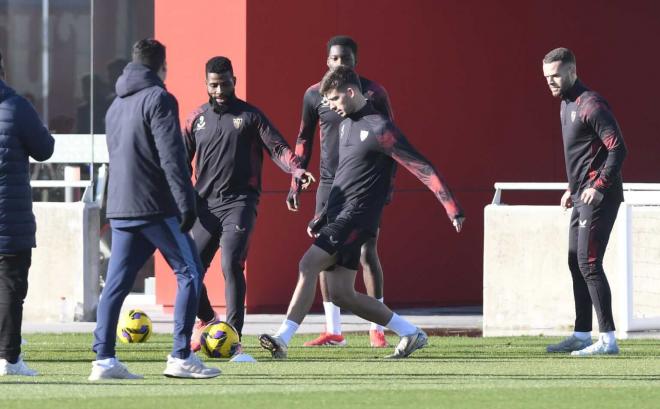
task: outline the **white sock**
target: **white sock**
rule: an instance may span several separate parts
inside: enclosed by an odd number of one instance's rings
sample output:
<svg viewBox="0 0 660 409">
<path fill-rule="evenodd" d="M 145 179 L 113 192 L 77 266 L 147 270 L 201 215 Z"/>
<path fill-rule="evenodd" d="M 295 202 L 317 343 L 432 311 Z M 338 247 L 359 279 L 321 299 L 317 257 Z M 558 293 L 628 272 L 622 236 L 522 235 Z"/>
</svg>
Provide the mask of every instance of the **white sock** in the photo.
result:
<svg viewBox="0 0 660 409">
<path fill-rule="evenodd" d="M 300 325 L 290 320 L 285 320 L 281 325 L 275 335 L 280 338 L 284 341 L 287 346 L 299 327 Z"/>
<path fill-rule="evenodd" d="M 583 341 L 591 338 L 591 332 L 578 332 L 576 330 L 573 334 L 575 337 Z"/>
<path fill-rule="evenodd" d="M 341 335 L 341 312 L 340 308 L 331 302 L 323 302 L 324 312 L 325 310 L 326 326 L 326 332 L 335 335 Z"/>
<path fill-rule="evenodd" d="M 406 336 L 414 333 L 417 331 L 417 327 L 394 312 L 391 320 L 387 323 L 386 327 L 394 332 L 400 336 Z"/>
<path fill-rule="evenodd" d="M 612 343 L 616 344 L 615 332 L 613 331 L 609 331 L 604 333 L 600 333 L 600 338 L 604 343 L 608 344 L 612 344 Z"/>
<path fill-rule="evenodd" d="M 370 328 L 370 330 L 374 330 L 378 332 L 384 332 L 384 327 L 375 323 L 372 322 Z M 384 302 L 384 298 L 382 297 L 380 298 L 377 299 L 377 300 L 382 303 Z"/>
<path fill-rule="evenodd" d="M 105 368 L 109 368 L 113 367 L 116 363 L 116 358 L 112 357 L 113 358 L 108 358 L 100 360 L 96 360 L 97 365 L 102 367 Z"/>
</svg>

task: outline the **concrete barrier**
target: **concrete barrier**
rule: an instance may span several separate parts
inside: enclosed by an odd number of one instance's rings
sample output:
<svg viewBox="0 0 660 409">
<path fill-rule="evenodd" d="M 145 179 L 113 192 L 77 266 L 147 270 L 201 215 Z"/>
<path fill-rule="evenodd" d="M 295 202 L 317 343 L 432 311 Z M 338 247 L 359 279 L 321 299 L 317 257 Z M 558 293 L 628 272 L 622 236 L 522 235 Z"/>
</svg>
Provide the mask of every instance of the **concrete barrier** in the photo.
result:
<svg viewBox="0 0 660 409">
<path fill-rule="evenodd" d="M 35 202 L 34 209 L 37 225 L 37 248 L 33 250 L 32 265 L 30 269 L 28 294 L 24 306 L 24 319 L 39 321 L 94 321 L 100 292 L 99 277 L 99 238 L 100 210 L 98 204 L 85 202 L 62 203 L 48 202 Z"/>
<path fill-rule="evenodd" d="M 565 212 L 558 206 L 521 206 L 487 205 L 484 214 L 484 277 L 483 336 L 549 335 L 567 334 L 572 331 L 575 317 L 571 278 L 567 263 L 567 245 L 570 211 Z M 625 241 L 626 229 L 622 215 L 626 208 L 622 206 L 610 239 L 604 261 L 604 266 L 612 291 L 615 324 L 624 320 L 626 312 L 624 294 L 626 280 L 631 279 L 632 315 L 638 318 L 660 317 L 660 227 L 660 206 L 634 206 L 629 214 L 632 218 L 630 223 L 632 244 Z M 626 271 L 625 248 L 628 244 L 632 250 L 630 257 L 633 275 L 629 277 Z M 629 335 L 618 327 L 620 338 Z M 593 327 L 596 332 L 598 328 L 595 312 Z"/>
</svg>

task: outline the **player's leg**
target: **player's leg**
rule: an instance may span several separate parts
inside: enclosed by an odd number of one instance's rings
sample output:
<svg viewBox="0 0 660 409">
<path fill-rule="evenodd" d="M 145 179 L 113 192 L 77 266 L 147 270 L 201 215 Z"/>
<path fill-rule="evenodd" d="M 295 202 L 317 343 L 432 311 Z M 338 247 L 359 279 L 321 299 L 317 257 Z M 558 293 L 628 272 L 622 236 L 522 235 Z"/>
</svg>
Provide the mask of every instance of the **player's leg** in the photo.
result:
<svg viewBox="0 0 660 409">
<path fill-rule="evenodd" d="M 154 223 L 143 229 L 143 233 L 162 254 L 176 276 L 177 286 L 174 309 L 173 350 L 167 359 L 167 365 L 163 374 L 169 377 L 192 378 L 210 378 L 220 375 L 220 369 L 205 366 L 190 349 L 190 340 L 197 310 L 199 297 L 204 274 L 195 244 L 190 234 L 185 234 L 180 231 L 178 219 L 170 217 L 159 223 Z"/>
<path fill-rule="evenodd" d="M 305 346 L 342 346 L 346 345 L 346 339 L 342 336 L 341 325 L 341 313 L 340 308 L 333 303 L 328 293 L 326 281 L 326 272 L 321 272 L 319 278 L 319 285 L 322 297 L 324 311 L 326 324 L 325 325 L 325 331 L 320 334 L 317 338 L 304 343 Z M 318 186 L 316 196 L 316 205 L 315 214 L 320 214 L 327 202 L 332 186 L 332 181 L 321 180 Z"/>
<path fill-rule="evenodd" d="M 115 358 L 116 331 L 119 315 L 123 302 L 133 285 L 138 271 L 153 253 L 156 248 L 141 234 L 141 227 L 136 227 L 124 229 L 112 227 L 112 244 L 111 253 L 105 285 L 102 292 L 97 309 L 97 323 L 94 333 L 93 349 L 96 354 L 96 359 L 93 363 L 89 380 L 96 380 L 118 378 L 133 379 L 142 377 L 130 373 L 126 367 Z"/>
<path fill-rule="evenodd" d="M 230 208 L 222 221 L 222 234 L 220 239 L 221 255 L 221 265 L 225 281 L 226 321 L 233 326 L 241 337 L 244 323 L 246 284 L 244 273 L 245 263 L 248 254 L 249 242 L 256 220 L 256 209 L 252 206 Z"/>
<path fill-rule="evenodd" d="M 383 273 L 377 250 L 377 245 L 380 229 L 376 232 L 376 236 L 368 239 L 361 247 L 360 262 L 363 272 L 363 278 L 366 290 L 368 295 L 375 298 L 380 302 L 384 302 L 383 293 Z M 372 322 L 369 333 L 371 346 L 381 348 L 389 346 L 385 338 L 383 326 Z"/>
<path fill-rule="evenodd" d="M 203 270 L 206 273 L 219 247 L 221 224 L 219 217 L 211 213 L 208 209 L 203 207 L 199 211 L 199 215 L 191 231 L 195 244 L 196 250 L 199 255 Z M 211 322 L 217 317 L 208 297 L 206 286 L 202 283 L 197 315 L 202 322 Z"/>
<path fill-rule="evenodd" d="M 546 351 L 553 353 L 569 353 L 573 351 L 580 350 L 592 344 L 591 337 L 592 315 L 592 304 L 587 285 L 581 272 L 579 266 L 577 253 L 578 251 L 578 235 L 580 227 L 580 209 L 576 207 L 572 210 L 569 226 L 568 249 L 568 265 L 572 278 L 575 313 L 576 316 L 573 334 L 560 342 L 556 344 L 548 345 Z"/>
<path fill-rule="evenodd" d="M 196 250 L 200 257 L 203 271 L 206 273 L 219 247 L 219 241 L 221 226 L 219 218 L 211 213 L 207 208 L 202 207 L 198 209 L 199 211 L 199 216 L 192 228 L 191 233 L 195 242 Z M 190 348 L 194 352 L 198 351 L 201 347 L 199 340 L 204 329 L 208 325 L 217 321 L 216 315 L 211 304 L 206 287 L 202 280 L 197 312 L 198 319 L 195 323 L 191 337 Z"/>
<path fill-rule="evenodd" d="M 24 362 L 21 356 L 21 329 L 23 309 L 23 302 L 27 294 L 28 284 L 28 273 L 31 262 L 31 249 L 13 254 L 0 254 L 0 376 L 9 375 L 36 376 L 37 372 L 29 368 Z"/>
<path fill-rule="evenodd" d="M 388 358 L 405 358 L 418 349 L 422 348 L 428 343 L 428 338 L 425 332 L 389 309 L 385 304 L 380 302 L 372 297 L 356 292 L 354 288 L 357 264 L 358 250 L 353 257 L 348 253 L 342 253 L 339 257 L 338 264 L 334 271 L 328 277 L 328 283 L 331 297 L 339 304 L 340 308 L 349 309 L 359 317 L 386 327 L 398 334 L 401 338 L 393 354 L 389 355 Z"/>
<path fill-rule="evenodd" d="M 615 222 L 620 202 L 615 200 L 608 200 L 608 196 L 597 206 L 584 206 L 586 227 L 580 229 L 578 240 L 578 265 L 587 285 L 592 303 L 596 312 L 599 325 L 600 336 L 598 341 L 592 345 L 582 350 L 571 353 L 578 356 L 608 354 L 617 354 L 619 349 L 616 343 L 611 301 L 611 290 L 602 265 L 605 252 L 611 231 Z"/>
<path fill-rule="evenodd" d="M 258 337 L 262 347 L 270 351 L 273 357 L 279 359 L 284 359 L 287 355 L 287 347 L 291 339 L 311 307 L 315 296 L 317 282 L 320 271 L 328 268 L 334 264 L 335 260 L 335 255 L 329 253 L 324 249 L 314 244 L 307 251 L 302 258 L 299 264 L 299 278 L 287 311 L 287 316 L 276 333 L 274 335 L 262 334 Z"/>
</svg>

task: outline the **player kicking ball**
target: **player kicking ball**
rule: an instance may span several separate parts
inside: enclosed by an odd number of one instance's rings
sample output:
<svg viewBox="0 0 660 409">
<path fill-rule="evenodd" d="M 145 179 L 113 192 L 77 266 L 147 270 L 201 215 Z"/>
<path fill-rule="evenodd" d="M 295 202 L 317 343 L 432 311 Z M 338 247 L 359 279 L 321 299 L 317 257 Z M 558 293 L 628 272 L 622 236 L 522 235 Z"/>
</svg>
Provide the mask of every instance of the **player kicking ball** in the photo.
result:
<svg viewBox="0 0 660 409">
<path fill-rule="evenodd" d="M 339 164 L 327 203 L 322 213 L 310 223 L 310 233 L 316 238 L 299 263 L 299 278 L 284 321 L 274 335 L 263 334 L 259 336 L 261 346 L 270 351 L 274 358 L 285 360 L 289 343 L 313 303 L 319 272 L 325 271 L 331 301 L 343 309 L 347 309 L 362 318 L 388 328 L 401 337 L 394 353 L 386 358 L 404 358 L 427 344 L 428 338 L 425 332 L 389 309 L 386 305 L 373 298 L 355 291 L 354 287 L 361 245 L 376 234 L 385 202 L 390 189 L 392 168 L 397 162 L 414 174 L 433 192 L 444 207 L 457 232 L 461 230 L 465 219 L 461 208 L 441 176 L 428 161 L 413 148 L 402 133 L 367 101 L 361 91 L 359 76 L 350 68 L 341 66 L 326 73 L 321 83 L 320 92 L 327 100 L 330 108 L 346 119 L 341 123 L 339 133 Z"/>
</svg>

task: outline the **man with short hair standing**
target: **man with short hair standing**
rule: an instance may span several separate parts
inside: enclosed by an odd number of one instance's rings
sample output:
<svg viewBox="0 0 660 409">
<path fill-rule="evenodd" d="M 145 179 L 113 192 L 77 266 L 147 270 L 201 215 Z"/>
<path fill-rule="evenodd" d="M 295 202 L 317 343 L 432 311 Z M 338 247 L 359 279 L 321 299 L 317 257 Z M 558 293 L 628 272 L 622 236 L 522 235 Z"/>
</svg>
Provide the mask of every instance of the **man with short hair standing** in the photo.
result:
<svg viewBox="0 0 660 409">
<path fill-rule="evenodd" d="M 106 115 L 106 127 L 109 156 L 109 177 L 107 214 L 112 230 L 112 249 L 105 286 L 99 302 L 93 348 L 96 354 L 89 381 L 115 378 L 134 379 L 142 377 L 132 374 L 115 356 L 116 330 L 121 306 L 132 286 L 137 272 L 157 248 L 175 272 L 177 282 L 174 315 L 174 339 L 172 352 L 168 356 L 164 376 L 182 378 L 210 378 L 220 375 L 220 369 L 205 366 L 189 347 L 203 274 L 198 255 L 189 232 L 196 218 L 195 196 L 189 171 L 185 161 L 185 148 L 181 137 L 177 100 L 164 87 L 167 70 L 165 47 L 155 39 L 146 39 L 137 42 L 133 47 L 132 62 L 127 65 L 116 83 L 116 97 Z"/>
<path fill-rule="evenodd" d="M 2 54 L 0 54 L 0 376 L 9 375 L 36 376 L 37 372 L 28 367 L 22 359 L 21 350 L 21 329 L 23 309 L 23 302 L 27 294 L 28 284 L 28 273 L 31 262 L 32 248 L 36 247 L 35 233 L 36 229 L 35 217 L 32 211 L 32 194 L 30 185 L 29 156 L 39 161 L 44 161 L 52 156 L 54 149 L 54 140 L 40 119 L 32 105 L 6 84 Z"/>
<path fill-rule="evenodd" d="M 344 119 L 330 108 L 319 92 L 320 83 L 316 83 L 308 88 L 304 94 L 301 123 L 296 145 L 296 154 L 300 156 L 303 166 L 307 167 L 311 158 L 317 122 L 320 128 L 320 177 L 316 197 L 316 207 L 315 214 L 320 214 L 328 199 L 339 159 L 339 125 Z M 329 296 L 326 281 L 326 272 L 321 272 L 319 281 L 326 320 L 326 330 L 315 339 L 305 342 L 305 346 L 344 346 L 346 342 L 342 334 L 340 308 L 332 302 Z M 377 250 L 377 244 L 380 228 L 375 236 L 368 239 L 361 247 L 360 262 L 363 269 L 363 278 L 367 294 L 383 303 L 383 273 Z M 331 38 L 327 44 L 327 65 L 330 70 L 340 66 L 354 69 L 358 59 L 358 45 L 350 36 L 339 35 Z M 394 120 L 388 95 L 384 87 L 360 75 L 360 88 L 375 109 L 389 120 Z M 372 322 L 369 330 L 371 347 L 388 347 L 382 326 Z"/>
<path fill-rule="evenodd" d="M 220 247 L 222 271 L 225 281 L 226 319 L 241 336 L 244 323 L 246 287 L 244 271 L 251 234 L 255 224 L 261 189 L 263 155 L 265 151 L 282 170 L 293 175 L 289 198 L 314 180 L 312 176 L 302 168 L 298 159 L 285 140 L 264 114 L 256 107 L 238 98 L 235 93 L 236 79 L 231 61 L 225 56 L 217 56 L 208 60 L 205 67 L 207 101 L 191 113 L 186 121 L 183 134 L 187 152 L 187 162 L 189 166 L 195 161 L 195 187 L 198 197 L 199 216 L 191 231 L 205 272 Z M 199 317 L 192 336 L 191 348 L 195 351 L 200 349 L 200 336 L 204 328 L 217 320 L 203 283 L 197 316 Z M 297 210 L 298 202 L 287 202 L 291 211 Z"/>
<path fill-rule="evenodd" d="M 548 352 L 569 352 L 574 356 L 618 354 L 611 302 L 611 292 L 602 264 L 605 251 L 623 196 L 621 169 L 627 151 L 620 128 L 606 100 L 600 95 L 586 87 L 577 77 L 575 55 L 567 48 L 558 48 L 549 52 L 543 59 L 543 73 L 553 97 L 562 98 L 560 115 L 564 146 L 565 161 L 569 187 L 562 196 L 560 204 L 564 209 L 572 208 L 569 231 L 568 262 L 572 277 L 576 316 L 574 333 L 560 343 L 546 347 Z M 596 311 L 600 333 L 599 341 L 592 344 L 591 336 L 592 318 L 592 304 Z"/>
</svg>

